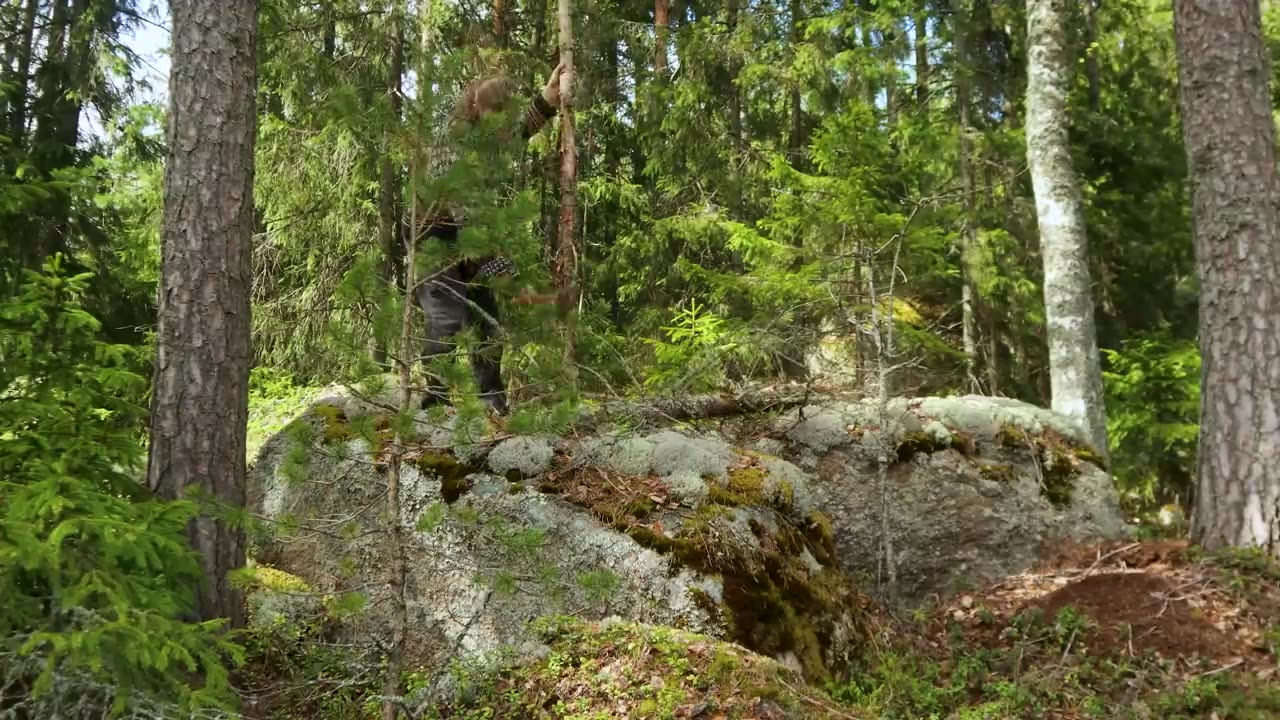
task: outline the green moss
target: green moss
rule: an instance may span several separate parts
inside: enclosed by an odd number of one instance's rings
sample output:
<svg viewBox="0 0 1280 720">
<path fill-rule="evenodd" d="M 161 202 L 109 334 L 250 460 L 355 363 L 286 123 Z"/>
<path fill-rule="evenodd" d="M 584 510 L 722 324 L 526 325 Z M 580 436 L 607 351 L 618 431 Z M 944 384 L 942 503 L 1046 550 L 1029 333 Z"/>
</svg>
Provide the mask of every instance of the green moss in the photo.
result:
<svg viewBox="0 0 1280 720">
<path fill-rule="evenodd" d="M 1014 450 L 1031 451 L 1034 455 L 1041 474 L 1041 493 L 1055 506 L 1061 507 L 1070 503 L 1075 480 L 1079 473 L 1079 461 L 1084 460 L 1100 464 L 1101 462 L 1089 448 L 1075 444 L 1060 434 L 1048 429 L 1036 437 L 1011 422 L 1001 426 L 998 438 L 1001 446 Z M 986 467 L 980 469 L 984 475 L 993 479 L 1006 479 L 1003 469 L 992 469 L 989 473 Z M 1012 479 L 1014 474 L 1010 471 L 1007 479 Z"/>
<path fill-rule="evenodd" d="M 795 498 L 795 493 L 794 486 L 788 481 L 784 479 L 779 479 L 777 486 L 777 492 L 776 503 L 785 508 L 794 506 Z"/>
<path fill-rule="evenodd" d="M 647 497 L 637 497 L 628 502 L 624 508 L 624 512 L 638 519 L 644 519 L 651 515 L 656 509 L 656 505 L 652 500 Z"/>
<path fill-rule="evenodd" d="M 423 473 L 434 475 L 441 480 L 441 496 L 447 504 L 451 504 L 470 489 L 469 476 L 480 469 L 476 466 L 462 463 L 448 453 L 424 452 L 410 460 Z"/>
<path fill-rule="evenodd" d="M 968 433 L 952 430 L 950 446 L 966 457 L 972 457 L 978 455 L 978 450 L 977 443 L 973 435 Z"/>
<path fill-rule="evenodd" d="M 750 503 L 745 498 L 714 482 L 708 483 L 708 502 L 717 505 L 733 507 L 742 506 Z"/>
<path fill-rule="evenodd" d="M 592 626 L 565 619 L 543 624 L 542 638 L 551 648 L 542 660 L 505 667 L 488 682 L 478 684 L 463 706 L 441 716 L 475 718 L 500 718 L 553 716 L 589 720 L 621 718 L 723 717 L 727 718 L 774 717 L 834 718 L 843 716 L 827 696 L 800 683 L 776 661 L 745 652 L 742 648 L 678 629 L 648 627 L 626 623 Z M 777 708 L 762 715 L 761 700 L 767 699 Z M 602 682 L 601 669 L 609 668 L 609 678 Z M 704 708 L 691 716 L 689 709 Z"/>
<path fill-rule="evenodd" d="M 837 570 L 824 570 L 841 581 L 815 587 L 811 581 L 809 555 L 830 567 L 835 556 L 833 531 L 829 519 L 816 511 L 797 524 L 786 515 L 794 504 L 795 488 L 788 482 L 778 481 L 775 488 L 767 470 L 755 466 L 733 469 L 725 479 L 706 478 L 709 495 L 707 501 L 664 532 L 662 526 L 646 521 L 658 508 L 648 497 L 655 481 L 650 477 L 634 484 L 594 482 L 589 470 L 544 478 L 542 488 L 584 508 L 605 525 L 627 535 L 638 544 L 668 557 L 673 572 L 686 567 L 704 575 L 719 576 L 725 589 L 720 603 L 701 592 L 694 592 L 693 601 L 737 641 L 765 655 L 795 654 L 810 679 L 824 680 L 832 675 L 825 659 L 837 619 L 845 617 L 858 598 L 849 579 Z M 733 538 L 738 507 L 775 515 L 772 519 L 756 518 L 751 524 L 759 543 Z"/>
<path fill-rule="evenodd" d="M 767 474 L 763 469 L 754 467 L 747 467 L 730 470 L 727 484 L 730 491 L 744 498 L 749 502 L 763 502 L 764 485 Z"/>
<path fill-rule="evenodd" d="M 1030 441 L 1030 436 L 1027 432 L 1017 425 L 1010 422 L 1002 424 L 997 434 L 997 442 L 1003 447 L 1013 448 L 1017 447 L 1026 448 Z"/>
<path fill-rule="evenodd" d="M 320 416 L 324 425 L 322 434 L 323 442 L 327 444 L 334 444 L 348 441 L 355 435 L 350 422 L 344 411 L 339 407 L 332 405 L 320 405 L 315 408 L 316 414 Z"/>
<path fill-rule="evenodd" d="M 812 510 L 807 517 L 805 527 L 816 546 L 824 548 L 834 552 L 835 540 L 834 528 L 829 517 L 825 514 L 817 510 Z"/>
<path fill-rule="evenodd" d="M 977 464 L 979 473 L 986 479 L 1003 483 L 1012 482 L 1017 478 L 1012 465 L 1005 463 L 991 463 L 983 462 Z"/>
<path fill-rule="evenodd" d="M 1042 493 L 1054 506 L 1063 507 L 1070 503 L 1075 477 L 1078 473 L 1074 465 L 1071 455 L 1055 448 L 1047 447 L 1042 449 L 1041 456 Z"/>
<path fill-rule="evenodd" d="M 701 588 L 694 587 L 689 589 L 690 596 L 696 606 L 703 610 L 712 621 L 725 629 L 729 635 L 733 635 L 733 619 L 731 615 L 725 612 L 725 608 Z"/>
<path fill-rule="evenodd" d="M 270 566 L 260 565 L 251 568 L 253 579 L 256 584 L 265 589 L 286 592 L 296 592 L 303 593 L 310 592 L 311 588 L 304 580 L 297 576 Z"/>
<path fill-rule="evenodd" d="M 912 432 L 903 436 L 896 448 L 896 457 L 899 462 L 905 462 L 920 453 L 932 453 L 952 447 L 950 442 L 925 432 Z"/>
<path fill-rule="evenodd" d="M 1107 467 L 1106 461 L 1096 452 L 1091 448 L 1083 446 L 1078 446 L 1073 449 L 1073 455 L 1078 460 L 1092 464 L 1105 471 Z"/>
</svg>

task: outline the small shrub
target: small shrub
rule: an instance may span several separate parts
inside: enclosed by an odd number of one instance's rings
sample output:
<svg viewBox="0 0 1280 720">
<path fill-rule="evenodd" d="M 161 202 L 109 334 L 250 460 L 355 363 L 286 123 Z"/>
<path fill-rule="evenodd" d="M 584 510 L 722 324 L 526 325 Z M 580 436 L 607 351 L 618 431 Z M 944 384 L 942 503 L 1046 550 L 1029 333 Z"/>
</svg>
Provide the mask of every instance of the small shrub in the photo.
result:
<svg viewBox="0 0 1280 720">
<path fill-rule="evenodd" d="M 153 500 L 138 481 L 145 463 L 139 430 L 145 426 L 145 379 L 132 371 L 134 348 L 98 342 L 99 322 L 80 306 L 89 276 L 65 277 L 58 256 L 47 262 L 42 275 L 30 271 L 20 294 L 0 304 L 0 527 L 0 593 L 6 609 L 0 616 L 0 705 L 34 717 L 76 717 L 155 716 L 155 707 L 167 707 L 174 717 L 189 717 L 198 709 L 229 709 L 232 705 L 224 659 L 239 660 L 239 648 L 219 634 L 218 623 L 191 624 L 181 619 L 192 609 L 192 589 L 203 579 L 195 556 L 187 546 L 185 528 L 197 509 L 192 503 Z"/>
</svg>

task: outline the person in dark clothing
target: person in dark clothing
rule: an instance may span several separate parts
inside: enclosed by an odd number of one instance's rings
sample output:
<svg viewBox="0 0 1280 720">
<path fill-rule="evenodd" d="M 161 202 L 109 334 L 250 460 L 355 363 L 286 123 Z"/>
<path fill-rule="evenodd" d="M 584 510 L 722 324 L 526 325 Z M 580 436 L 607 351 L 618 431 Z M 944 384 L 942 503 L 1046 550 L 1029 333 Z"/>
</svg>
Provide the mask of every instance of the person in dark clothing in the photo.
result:
<svg viewBox="0 0 1280 720">
<path fill-rule="evenodd" d="M 482 401 L 498 414 L 505 415 L 509 409 L 501 371 L 502 346 L 500 338 L 499 309 L 491 281 L 501 277 L 517 276 L 518 268 L 503 254 L 476 258 L 465 258 L 450 264 L 420 283 L 416 289 L 416 296 L 426 318 L 426 337 L 422 359 L 426 366 L 436 357 L 454 349 L 453 337 L 467 327 L 476 328 L 479 343 L 472 353 L 471 363 Z M 510 83 L 503 77 L 491 77 L 471 83 L 462 94 L 453 115 L 455 130 L 468 131 L 506 109 L 512 95 Z M 520 140 L 526 141 L 542 129 L 558 112 L 561 66 L 556 66 L 542 91 L 527 105 L 519 122 Z M 452 250 L 458 247 L 458 236 L 466 219 L 462 210 L 447 206 L 436 213 L 425 235 L 437 238 Z M 447 390 L 441 380 L 427 369 L 428 385 L 421 403 L 422 409 L 448 402 Z M 515 300 L 524 303 L 543 302 L 539 296 L 523 293 Z M 496 140 L 501 143 L 510 140 L 508 129 L 498 131 Z"/>
</svg>

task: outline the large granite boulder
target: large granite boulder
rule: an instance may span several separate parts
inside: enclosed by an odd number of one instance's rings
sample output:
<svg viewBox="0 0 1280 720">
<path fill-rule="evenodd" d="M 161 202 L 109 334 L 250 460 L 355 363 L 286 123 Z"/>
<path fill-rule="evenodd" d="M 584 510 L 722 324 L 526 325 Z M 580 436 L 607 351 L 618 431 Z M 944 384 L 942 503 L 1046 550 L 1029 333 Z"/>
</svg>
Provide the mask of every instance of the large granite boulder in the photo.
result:
<svg viewBox="0 0 1280 720">
<path fill-rule="evenodd" d="M 494 435 L 481 426 L 468 439 L 455 421 L 433 422 L 419 412 L 401 471 L 399 521 L 405 529 L 410 656 L 423 665 L 441 667 L 448 660 L 494 656 L 507 649 L 536 656 L 540 645 L 529 632 L 530 620 L 561 613 L 595 620 L 611 616 L 733 640 L 819 681 L 846 665 L 860 645 L 863 602 L 837 561 L 829 521 L 814 507 L 808 476 L 786 461 L 737 448 L 715 434 L 689 435 L 665 430 L 574 439 Z M 341 641 L 388 641 L 392 558 L 387 527 L 388 397 L 360 399 L 340 390 L 309 396 L 307 408 L 259 449 L 250 475 L 250 507 L 264 522 L 251 553 L 257 563 L 301 578 L 315 595 L 357 593 L 365 599 L 362 611 L 343 615 L 337 633 Z M 249 597 L 256 623 L 291 619 L 278 593 L 264 589 Z"/>
<path fill-rule="evenodd" d="M 1126 531 L 1110 479 L 1072 425 L 1045 410 L 1007 400 L 969 397 L 896 400 L 883 410 L 872 403 L 840 403 L 726 423 L 624 431 L 600 429 L 569 438 L 508 435 L 479 422 L 415 418 L 401 474 L 398 514 L 406 539 L 409 648 L 416 661 L 434 665 L 459 657 L 482 658 L 510 649 L 535 657 L 541 646 L 528 627 L 535 618 L 567 613 L 588 619 L 610 618 L 679 628 L 737 642 L 819 681 L 846 667 L 863 638 L 863 600 L 851 578 L 863 578 L 861 589 L 884 586 L 891 565 L 896 597 L 910 603 L 960 583 L 1000 577 L 1027 569 L 1049 544 L 1116 537 Z M 386 497 L 392 394 L 359 398 L 344 389 L 309 393 L 291 419 L 260 445 L 250 475 L 250 508 L 266 522 L 251 552 L 257 562 L 297 576 L 319 595 L 357 594 L 365 599 L 363 611 L 343 614 L 338 632 L 344 638 L 385 642 L 392 602 Z M 288 617 L 280 596 L 261 590 L 250 599 L 258 622 Z M 283 409 L 269 409 L 277 426 Z"/>
<path fill-rule="evenodd" d="M 1088 542 L 1121 537 L 1129 531 L 1111 478 L 1104 470 L 1101 455 L 1069 420 L 1043 408 L 1004 398 L 968 396 L 892 400 L 886 409 L 871 401 L 805 408 L 776 421 L 774 449 L 811 474 L 815 504 L 831 517 L 840 561 L 847 572 L 886 582 L 885 549 L 892 551 L 897 598 L 909 603 L 926 600 L 930 593 L 955 591 L 964 585 L 994 580 L 1028 570 L 1047 550 L 1065 541 Z"/>
</svg>

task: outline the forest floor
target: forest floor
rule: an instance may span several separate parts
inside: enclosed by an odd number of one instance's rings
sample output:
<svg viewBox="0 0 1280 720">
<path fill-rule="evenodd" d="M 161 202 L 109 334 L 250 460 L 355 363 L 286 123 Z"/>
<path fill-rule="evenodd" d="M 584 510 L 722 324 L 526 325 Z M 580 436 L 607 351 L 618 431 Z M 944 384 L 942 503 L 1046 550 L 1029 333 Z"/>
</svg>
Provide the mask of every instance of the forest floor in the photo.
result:
<svg viewBox="0 0 1280 720">
<path fill-rule="evenodd" d="M 847 674 L 820 687 L 805 684 L 795 672 L 735 645 L 677 630 L 624 623 L 589 623 L 561 617 L 541 623 L 548 654 L 532 662 L 467 676 L 461 704 L 428 705 L 420 718 L 501 718 L 754 720 L 921 719 L 973 720 L 1102 718 L 1132 720 L 1260 720 L 1280 717 L 1280 563 L 1254 551 L 1204 552 L 1178 540 L 1063 547 L 1032 570 L 980 588 L 970 588 L 911 611 L 872 610 L 868 618 L 870 641 Z M 343 656 L 298 651 L 297 638 L 284 646 L 255 647 L 247 674 L 272 709 L 255 716 L 275 718 L 371 718 L 377 716 L 377 681 L 352 682 Z M 427 677 L 411 672 L 409 689 Z"/>
<path fill-rule="evenodd" d="M 1280 564 L 1253 552 L 1204 553 L 1180 540 L 1063 547 L 1032 570 L 983 588 L 961 592 L 906 617 L 884 615 L 878 636 L 884 641 L 847 684 L 830 688 L 835 698 L 874 717 L 1045 718 L 1280 718 L 1280 680 L 1276 672 L 1280 647 Z"/>
</svg>

